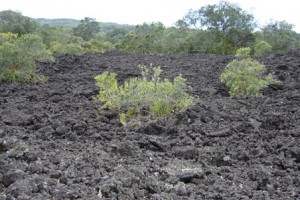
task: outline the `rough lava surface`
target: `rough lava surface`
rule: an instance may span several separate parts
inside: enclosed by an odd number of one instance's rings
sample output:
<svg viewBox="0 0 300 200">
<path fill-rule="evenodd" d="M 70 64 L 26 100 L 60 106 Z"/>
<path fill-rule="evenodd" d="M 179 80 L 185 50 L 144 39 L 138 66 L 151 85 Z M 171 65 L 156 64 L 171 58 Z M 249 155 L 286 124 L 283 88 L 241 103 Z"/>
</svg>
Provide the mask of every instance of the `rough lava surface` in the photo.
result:
<svg viewBox="0 0 300 200">
<path fill-rule="evenodd" d="M 55 200 L 74 199 L 116 199 L 120 200 L 141 199 L 163 200 L 168 199 L 245 199 L 282 199 L 289 200 L 300 199 L 300 50 L 294 50 L 284 54 L 278 54 L 256 58 L 261 62 L 284 83 L 280 86 L 271 86 L 264 90 L 264 98 L 230 98 L 226 88 L 219 80 L 219 76 L 226 65 L 231 61 L 233 57 L 194 54 L 190 55 L 168 56 L 134 54 L 115 52 L 100 54 L 90 54 L 82 56 L 58 56 L 55 63 L 40 63 L 39 70 L 50 79 L 46 84 L 34 85 L 14 85 L 4 84 L 0 85 L 0 200 L 36 200 L 51 199 Z M 151 65 L 161 66 L 164 71 L 162 76 L 172 80 L 177 75 L 182 74 L 192 88 L 189 93 L 198 97 L 197 103 L 190 109 L 175 118 L 145 121 L 135 126 L 122 127 L 116 114 L 107 110 L 98 110 L 102 102 L 95 102 L 93 98 L 98 91 L 93 77 L 105 71 L 116 72 L 120 83 L 129 78 L 139 76 L 136 66 L 140 64 Z"/>
</svg>

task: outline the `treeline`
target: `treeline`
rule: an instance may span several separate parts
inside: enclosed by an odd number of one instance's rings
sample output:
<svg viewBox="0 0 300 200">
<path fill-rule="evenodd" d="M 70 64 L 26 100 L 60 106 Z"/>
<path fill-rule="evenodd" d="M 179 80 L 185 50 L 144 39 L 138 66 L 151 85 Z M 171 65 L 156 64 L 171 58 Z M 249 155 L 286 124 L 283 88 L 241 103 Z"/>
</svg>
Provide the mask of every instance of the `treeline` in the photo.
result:
<svg viewBox="0 0 300 200">
<path fill-rule="evenodd" d="M 23 35 L 29 34 L 38 36 L 46 46 L 46 48 L 54 54 L 68 54 L 81 55 L 87 53 L 100 53 L 113 50 L 115 45 L 112 45 L 118 41 L 134 28 L 133 26 L 121 25 L 110 23 L 100 23 L 91 18 L 87 17 L 81 20 L 76 24 L 74 20 L 54 20 L 53 24 L 44 19 L 33 20 L 28 17 L 24 16 L 20 13 L 9 10 L 0 12 L 0 33 L 9 33 L 16 34 L 19 38 Z M 65 23 L 65 26 L 61 25 Z"/>
<path fill-rule="evenodd" d="M 161 23 L 157 23 L 138 25 L 115 46 L 119 49 L 127 51 L 135 52 L 167 54 L 186 53 L 198 53 L 224 55 L 234 54 L 238 48 L 249 47 L 252 49 L 252 54 L 259 55 L 274 53 L 281 53 L 300 46 L 300 34 L 293 31 L 293 25 L 285 21 L 272 21 L 268 24 L 262 27 L 258 27 L 256 23 L 253 15 L 241 9 L 237 4 L 222 1 L 218 4 L 205 6 L 197 10 L 191 10 L 181 19 L 177 21 L 174 27 L 167 28 Z"/>
<path fill-rule="evenodd" d="M 300 34 L 293 31 L 293 25 L 285 21 L 272 21 L 268 24 L 262 27 L 258 27 L 252 14 L 240 8 L 238 4 L 234 4 L 224 1 L 222 1 L 217 4 L 205 6 L 197 10 L 190 10 L 183 18 L 178 20 L 173 27 L 165 27 L 161 22 L 151 23 L 145 23 L 134 27 L 127 25 L 120 25 L 112 23 L 100 23 L 91 18 L 87 17 L 79 21 L 66 19 L 56 20 L 39 19 L 33 20 L 20 14 L 21 13 L 10 11 L 4 11 L 0 12 L 0 33 L 13 33 L 19 36 L 26 34 L 31 34 L 38 35 L 49 50 L 54 54 L 71 54 L 80 55 L 91 52 L 104 52 L 114 50 L 151 54 L 171 54 L 194 53 L 214 54 L 221 55 L 235 54 L 236 50 L 243 47 L 251 47 L 252 54 L 259 55 L 274 53 L 281 53 L 300 46 Z"/>
</svg>

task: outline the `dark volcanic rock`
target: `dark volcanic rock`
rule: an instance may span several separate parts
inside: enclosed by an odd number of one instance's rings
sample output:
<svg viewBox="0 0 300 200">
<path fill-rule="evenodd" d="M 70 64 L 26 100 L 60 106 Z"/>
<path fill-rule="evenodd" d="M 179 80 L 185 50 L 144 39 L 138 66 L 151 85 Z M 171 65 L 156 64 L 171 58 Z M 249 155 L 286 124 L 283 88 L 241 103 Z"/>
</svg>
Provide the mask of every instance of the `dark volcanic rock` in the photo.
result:
<svg viewBox="0 0 300 200">
<path fill-rule="evenodd" d="M 4 174 L 2 180 L 3 178 L 3 183 L 6 187 L 15 182 L 22 179 L 26 176 L 25 172 L 22 171 L 17 169 L 17 170 L 10 171 Z"/>
<path fill-rule="evenodd" d="M 234 58 L 230 57 L 207 55 L 178 55 L 170 56 L 134 54 L 115 52 L 100 54 L 89 54 L 82 56 L 57 56 L 56 63 L 41 63 L 38 70 L 50 78 L 46 84 L 36 85 L 10 85 L 5 83 L 0 85 L 0 199 L 26 199 L 30 200 L 49 199 L 217 199 L 284 199 L 291 200 L 300 199 L 300 175 L 299 170 L 300 156 L 300 116 L 300 50 L 296 50 L 286 53 L 257 58 L 284 83 L 280 86 L 270 86 L 263 91 L 265 98 L 230 98 L 226 86 L 220 83 L 219 77 L 223 69 Z M 151 65 L 160 66 L 164 70 L 161 77 L 171 79 L 180 74 L 187 79 L 187 83 L 192 86 L 190 93 L 199 97 L 193 107 L 175 118 L 152 120 L 144 120 L 122 127 L 117 113 L 107 110 L 99 110 L 102 103 L 93 101 L 93 96 L 99 92 L 93 77 L 106 71 L 117 73 L 117 79 L 121 84 L 128 78 L 140 76 L 136 66 L 140 64 Z"/>
</svg>

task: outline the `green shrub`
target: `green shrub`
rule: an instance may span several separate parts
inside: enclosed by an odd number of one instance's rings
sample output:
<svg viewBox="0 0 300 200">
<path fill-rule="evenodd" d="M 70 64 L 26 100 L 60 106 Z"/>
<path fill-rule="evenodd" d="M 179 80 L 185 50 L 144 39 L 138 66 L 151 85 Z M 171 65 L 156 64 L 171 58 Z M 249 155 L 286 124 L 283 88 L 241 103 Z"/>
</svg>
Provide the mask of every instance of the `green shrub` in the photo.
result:
<svg viewBox="0 0 300 200">
<path fill-rule="evenodd" d="M 63 55 L 65 54 L 63 46 L 63 44 L 60 44 L 62 43 L 56 41 L 52 41 L 51 43 L 50 41 L 50 50 L 53 54 L 58 55 Z"/>
<path fill-rule="evenodd" d="M 264 41 L 259 41 L 255 43 L 254 46 L 254 55 L 258 56 L 263 55 L 269 54 L 272 53 L 272 47 L 268 42 Z"/>
<path fill-rule="evenodd" d="M 60 55 L 64 55 L 68 54 L 71 55 L 75 55 L 79 56 L 85 54 L 86 52 L 84 48 L 82 48 L 80 44 L 72 43 L 65 45 L 60 44 L 62 43 L 56 42 L 51 42 L 50 45 L 50 50 L 54 53 L 52 54 Z"/>
<path fill-rule="evenodd" d="M 11 36 L 0 34 L 1 41 L 0 46 L 0 82 L 6 81 L 11 82 L 18 82 L 35 83 L 46 80 L 46 77 L 37 73 L 36 66 L 36 62 L 47 61 L 54 61 L 54 59 L 49 51 L 47 51 L 45 46 L 42 42 L 41 38 L 38 36 L 30 34 L 23 35 L 18 38 L 17 35 L 13 34 Z M 4 42 L 3 38 L 10 38 L 5 41 Z"/>
<path fill-rule="evenodd" d="M 44 45 L 42 39 L 40 36 L 32 34 L 25 34 L 18 38 L 16 44 L 18 48 L 24 51 L 24 56 L 32 58 L 35 62 L 45 62 L 49 61 L 53 62 L 55 60 L 54 59 L 50 51 L 46 50 L 46 48 L 45 43 Z"/>
<path fill-rule="evenodd" d="M 150 70 L 144 66 L 138 66 L 142 74 L 142 78 L 132 78 L 128 80 L 122 85 L 118 86 L 115 73 L 104 72 L 104 73 L 95 77 L 96 85 L 100 88 L 99 93 L 95 98 L 104 103 L 102 107 L 115 111 L 120 114 L 120 119 L 123 124 L 125 124 L 127 118 L 142 115 L 157 117 L 163 117 L 183 111 L 189 107 L 193 103 L 193 98 L 186 91 L 188 87 L 185 80 L 182 76 L 176 76 L 172 84 L 168 79 L 161 80 L 160 75 L 163 70 L 159 67 L 154 67 L 152 72 L 150 75 Z"/>
<path fill-rule="evenodd" d="M 10 32 L 8 33 L 0 33 L 0 45 L 6 42 L 10 42 L 12 43 L 16 41 L 18 37 L 18 35 L 16 34 L 10 33 Z"/>
<path fill-rule="evenodd" d="M 110 51 L 113 49 L 113 45 L 109 42 L 103 42 L 99 40 L 95 39 L 92 39 L 88 41 L 84 43 L 83 43 L 82 47 L 84 48 L 86 52 L 97 53 L 102 53 Z"/>
<path fill-rule="evenodd" d="M 110 51 L 113 49 L 113 45 L 109 42 L 103 42 L 96 39 L 93 39 L 89 41 L 83 42 L 80 37 L 73 37 L 69 44 L 60 44 L 62 43 L 56 41 L 52 41 L 50 44 L 50 50 L 54 53 L 52 54 L 63 55 L 69 54 L 72 55 L 82 55 L 86 53 L 102 53 Z"/>
<path fill-rule="evenodd" d="M 78 56 L 82 55 L 86 53 L 84 48 L 81 47 L 81 45 L 73 43 L 71 44 L 66 45 L 63 49 L 64 54 L 76 55 Z"/>
<path fill-rule="evenodd" d="M 271 84 L 280 84 L 280 81 L 274 79 L 271 73 L 265 75 L 266 69 L 264 65 L 255 60 L 251 59 L 249 55 L 251 48 L 243 48 L 238 50 L 236 55 L 238 58 L 229 63 L 225 68 L 224 72 L 220 75 L 221 82 L 226 84 L 229 89 L 230 96 L 246 96 L 257 97 L 262 96 L 261 90 Z"/>
<path fill-rule="evenodd" d="M 235 56 L 239 58 L 248 58 L 250 57 L 251 49 L 252 48 L 246 47 L 242 47 L 244 48 L 240 48 L 236 51 L 236 55 Z"/>
</svg>

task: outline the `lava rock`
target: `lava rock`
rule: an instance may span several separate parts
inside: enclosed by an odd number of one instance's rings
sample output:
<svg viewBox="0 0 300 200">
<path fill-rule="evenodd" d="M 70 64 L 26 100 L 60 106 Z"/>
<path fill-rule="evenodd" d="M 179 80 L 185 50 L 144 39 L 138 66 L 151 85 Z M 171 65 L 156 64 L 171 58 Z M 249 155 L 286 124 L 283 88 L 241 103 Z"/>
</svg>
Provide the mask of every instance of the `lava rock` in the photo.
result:
<svg viewBox="0 0 300 200">
<path fill-rule="evenodd" d="M 8 186 L 17 181 L 22 179 L 26 176 L 25 172 L 22 171 L 22 170 L 16 169 L 18 170 L 15 170 L 8 172 L 3 175 L 3 182 L 4 186 L 8 187 Z"/>
<path fill-rule="evenodd" d="M 179 180 L 180 181 L 186 183 L 190 183 L 194 180 L 192 179 L 199 178 L 197 179 L 202 178 L 204 178 L 202 169 L 198 168 L 193 168 L 195 169 L 183 169 L 179 174 L 178 172 L 177 176 Z"/>
<path fill-rule="evenodd" d="M 73 126 L 73 130 L 78 134 L 84 134 L 87 129 L 87 124 L 84 122 L 78 122 Z"/>
<path fill-rule="evenodd" d="M 186 187 L 184 182 L 178 182 L 174 187 L 174 191 L 177 195 L 184 196 L 188 193 L 187 192 Z"/>
</svg>

